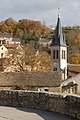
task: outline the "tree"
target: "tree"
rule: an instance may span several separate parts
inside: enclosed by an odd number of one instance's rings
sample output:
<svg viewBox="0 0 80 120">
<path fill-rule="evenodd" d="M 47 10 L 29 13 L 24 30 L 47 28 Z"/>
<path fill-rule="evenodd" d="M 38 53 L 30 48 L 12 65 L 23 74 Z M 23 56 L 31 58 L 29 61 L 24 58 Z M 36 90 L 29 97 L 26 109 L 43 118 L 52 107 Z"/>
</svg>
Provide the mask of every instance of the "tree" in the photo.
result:
<svg viewBox="0 0 80 120">
<path fill-rule="evenodd" d="M 80 64 L 80 52 L 75 52 L 72 56 L 69 61 L 71 64 Z"/>
<path fill-rule="evenodd" d="M 17 22 L 11 18 L 9 18 L 4 21 L 4 22 L 7 27 L 8 27 L 8 31 L 9 33 L 13 33 L 14 35 L 14 32 L 17 26 Z"/>
<path fill-rule="evenodd" d="M 8 53 L 6 57 L 8 58 L 6 59 L 10 62 L 6 62 L 8 63 L 5 65 L 5 71 L 43 71 L 45 72 L 49 70 L 51 66 L 51 59 L 48 53 L 44 51 L 38 52 L 40 51 L 36 51 L 35 47 L 34 49 L 34 45 L 35 44 L 32 43 L 28 44 L 25 46 L 20 45 L 16 47 L 17 48 L 13 50 Z"/>
</svg>

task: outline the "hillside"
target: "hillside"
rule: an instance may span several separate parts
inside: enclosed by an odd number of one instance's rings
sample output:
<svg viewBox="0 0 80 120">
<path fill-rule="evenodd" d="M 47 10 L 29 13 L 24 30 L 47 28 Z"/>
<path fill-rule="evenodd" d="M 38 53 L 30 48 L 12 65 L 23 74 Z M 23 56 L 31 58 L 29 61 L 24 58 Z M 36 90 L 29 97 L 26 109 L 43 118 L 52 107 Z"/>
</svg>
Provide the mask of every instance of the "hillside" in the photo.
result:
<svg viewBox="0 0 80 120">
<path fill-rule="evenodd" d="M 13 35 L 13 37 L 20 37 L 21 39 L 22 44 L 26 44 L 30 42 L 30 41 L 34 41 L 36 43 L 35 46 L 35 47 L 39 47 L 39 45 L 37 44 L 40 37 L 47 38 L 51 38 L 53 35 L 54 31 L 50 28 L 43 24 L 39 21 L 36 21 L 28 19 L 22 19 L 17 22 L 17 21 L 11 18 L 6 19 L 5 21 L 1 21 L 0 24 L 0 33 L 8 33 Z M 71 27 L 70 26 L 66 27 L 63 27 L 63 33 L 65 34 L 66 42 L 67 40 L 68 50 L 68 62 L 71 63 L 76 64 L 80 64 L 80 26 L 75 26 Z"/>
<path fill-rule="evenodd" d="M 11 18 L 6 19 L 5 21 L 1 21 L 0 24 L 0 33 L 9 33 L 13 35 L 15 38 L 16 36 L 21 38 L 22 40 L 22 42 L 26 43 L 32 40 L 36 41 L 41 37 L 48 37 L 48 36 L 50 33 L 50 29 L 39 21 L 36 21 L 28 19 L 22 19 L 18 21 L 18 22 Z"/>
<path fill-rule="evenodd" d="M 68 62 L 72 64 L 80 64 L 80 27 L 78 26 L 79 27 L 76 26 L 74 27 L 64 27 L 63 30 L 64 35 L 65 33 L 66 42 L 67 40 L 68 52 Z"/>
</svg>

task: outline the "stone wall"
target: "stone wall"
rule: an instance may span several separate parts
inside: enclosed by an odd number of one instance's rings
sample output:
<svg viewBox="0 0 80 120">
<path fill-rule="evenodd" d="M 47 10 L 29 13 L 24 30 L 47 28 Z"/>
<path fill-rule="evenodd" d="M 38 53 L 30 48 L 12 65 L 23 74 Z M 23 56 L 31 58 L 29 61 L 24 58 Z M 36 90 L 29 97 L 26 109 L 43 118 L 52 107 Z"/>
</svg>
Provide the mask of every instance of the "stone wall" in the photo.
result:
<svg viewBox="0 0 80 120">
<path fill-rule="evenodd" d="M 26 107 L 40 109 L 49 111 L 56 112 L 63 114 L 68 115 L 77 119 L 80 119 L 80 96 L 71 95 L 57 94 L 50 93 L 46 92 L 45 93 L 43 92 L 37 92 L 21 91 L 23 90 L 19 91 L 16 91 L 0 90 L 0 105 L 12 106 L 21 107 Z"/>
</svg>

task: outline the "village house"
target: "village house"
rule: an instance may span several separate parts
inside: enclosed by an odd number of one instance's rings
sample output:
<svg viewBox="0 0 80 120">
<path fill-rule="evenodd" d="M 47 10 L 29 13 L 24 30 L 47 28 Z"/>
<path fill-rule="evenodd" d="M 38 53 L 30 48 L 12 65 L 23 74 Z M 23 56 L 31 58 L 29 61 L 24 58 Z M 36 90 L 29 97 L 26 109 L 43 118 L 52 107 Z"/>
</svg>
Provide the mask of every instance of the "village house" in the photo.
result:
<svg viewBox="0 0 80 120">
<path fill-rule="evenodd" d="M 22 48 L 20 44 L 3 44 L 5 45 L 0 45 L 0 71 L 4 71 L 4 65 L 6 62 L 6 60 L 9 62 L 8 56 L 9 58 L 10 52 L 11 54 L 13 50 L 17 49 Z"/>
<path fill-rule="evenodd" d="M 61 92 L 64 93 L 77 94 L 79 94 L 80 96 L 80 73 L 76 75 L 72 77 L 71 77 L 64 81 L 62 81 L 61 86 Z"/>
<path fill-rule="evenodd" d="M 20 44 L 20 38 L 17 37 L 17 38 L 12 37 L 12 35 L 7 33 L 8 34 L 0 34 L 0 42 L 1 46 L 3 44 Z"/>
<path fill-rule="evenodd" d="M 4 45 L 0 45 L 0 58 L 6 58 L 6 56 L 10 50 L 12 50 L 19 46 L 18 44 L 6 44 Z"/>
<path fill-rule="evenodd" d="M 21 41 L 20 43 L 20 38 L 17 37 L 17 38 L 12 37 L 12 35 L 7 33 L 3 34 L 5 33 L 1 34 L 0 35 L 0 71 L 1 71 L 5 70 L 3 69 L 3 65 L 6 59 L 6 56 L 11 49 L 15 49 L 19 44 L 20 46 Z"/>
<path fill-rule="evenodd" d="M 40 38 L 39 40 L 39 44 L 43 46 L 44 47 L 50 46 L 52 39 L 50 38 Z"/>
<path fill-rule="evenodd" d="M 7 53 L 8 53 L 8 50 L 5 45 L 0 45 L 0 58 L 5 58 Z"/>
</svg>

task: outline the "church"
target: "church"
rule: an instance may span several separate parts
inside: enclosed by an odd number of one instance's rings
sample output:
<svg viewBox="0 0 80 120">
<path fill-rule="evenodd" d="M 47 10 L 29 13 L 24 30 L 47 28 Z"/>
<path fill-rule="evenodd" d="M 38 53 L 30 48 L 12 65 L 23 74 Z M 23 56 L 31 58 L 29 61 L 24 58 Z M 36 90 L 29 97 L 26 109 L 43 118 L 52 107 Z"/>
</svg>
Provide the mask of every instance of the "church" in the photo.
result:
<svg viewBox="0 0 80 120">
<path fill-rule="evenodd" d="M 67 47 L 65 39 L 65 35 L 62 33 L 62 29 L 60 16 L 58 13 L 58 18 L 56 27 L 54 33 L 51 44 L 51 56 L 53 63 L 51 70 L 51 71 L 56 72 L 54 71 L 59 72 L 63 73 L 62 74 L 62 81 L 60 86 L 61 88 L 61 92 L 70 93 L 74 93 L 79 94 L 80 92 L 80 71 L 77 71 L 77 73 L 74 71 L 79 70 L 79 66 L 77 65 L 68 64 L 67 61 Z M 71 75 L 71 76 L 69 75 L 70 73 Z"/>
</svg>

